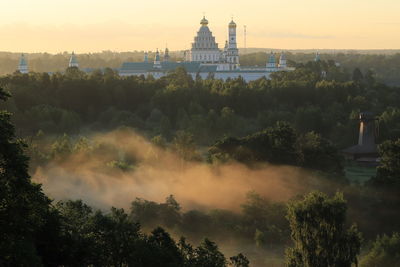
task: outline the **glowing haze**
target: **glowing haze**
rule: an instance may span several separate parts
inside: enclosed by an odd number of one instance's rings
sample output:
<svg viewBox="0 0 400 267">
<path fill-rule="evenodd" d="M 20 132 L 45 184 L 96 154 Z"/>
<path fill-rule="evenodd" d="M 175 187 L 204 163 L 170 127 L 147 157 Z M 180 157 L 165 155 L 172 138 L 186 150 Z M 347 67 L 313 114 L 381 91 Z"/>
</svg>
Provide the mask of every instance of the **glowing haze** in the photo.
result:
<svg viewBox="0 0 400 267">
<path fill-rule="evenodd" d="M 227 31 L 226 27 L 232 16 L 238 25 L 238 46 L 243 47 L 243 26 L 247 24 L 247 47 L 262 47 L 286 49 L 400 49 L 400 36 L 398 32 L 400 25 L 400 0 L 282 0 L 278 1 L 256 0 L 239 1 L 235 0 L 153 0 L 149 1 L 117 0 L 0 0 L 0 51 L 48 52 L 75 51 L 79 53 L 107 50 L 120 51 L 145 50 L 168 47 L 172 50 L 188 49 L 199 26 L 199 22 L 204 12 L 210 23 L 209 25 L 221 47 L 225 40 Z"/>
</svg>

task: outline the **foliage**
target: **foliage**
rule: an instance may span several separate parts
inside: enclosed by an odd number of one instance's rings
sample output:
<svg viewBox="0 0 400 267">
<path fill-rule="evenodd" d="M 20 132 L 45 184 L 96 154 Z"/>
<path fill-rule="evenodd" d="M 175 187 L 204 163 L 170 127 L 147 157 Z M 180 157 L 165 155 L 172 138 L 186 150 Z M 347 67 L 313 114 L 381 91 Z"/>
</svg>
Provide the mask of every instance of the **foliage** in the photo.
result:
<svg viewBox="0 0 400 267">
<path fill-rule="evenodd" d="M 236 256 L 230 257 L 230 264 L 234 267 L 249 267 L 249 260 L 242 254 L 240 253 Z"/>
<path fill-rule="evenodd" d="M 96 211 L 81 201 L 60 201 L 52 208 L 51 202 L 42 192 L 40 186 L 32 183 L 28 171 L 28 159 L 23 152 L 25 145 L 21 140 L 16 139 L 13 126 L 10 122 L 10 114 L 1 110 L 0 115 L 0 240 L 0 266 L 169 266 L 173 267 L 184 266 L 184 255 L 175 242 L 165 230 L 159 227 L 152 231 L 151 235 L 146 235 L 140 232 L 140 225 L 122 209 L 112 208 L 108 214 Z M 225 256 L 219 251 L 216 244 L 206 239 L 194 252 L 191 266 L 226 266 Z M 73 151 L 80 152 L 89 148 L 87 140 L 80 138 L 74 147 L 68 136 L 64 136 L 53 144 L 52 149 L 58 155 L 68 155 Z M 166 225 L 173 224 L 180 218 L 179 212 L 180 206 L 173 196 L 169 196 L 164 205 L 159 211 L 158 215 L 165 220 Z M 0 88 L 0 99 L 5 100 L 9 95 Z M 138 215 L 138 205 L 133 202 L 133 214 Z"/>
<path fill-rule="evenodd" d="M 288 208 L 288 218 L 290 225 L 294 247 L 287 250 L 287 266 L 329 266 L 351 266 L 353 263 L 358 264 L 357 256 L 360 252 L 361 240 L 360 234 L 354 225 L 349 230 L 344 229 L 345 225 L 346 209 L 346 203 L 342 195 L 338 193 L 332 198 L 328 198 L 325 194 L 317 192 L 312 192 L 302 200 L 291 203 Z"/>
<path fill-rule="evenodd" d="M 47 223 L 48 217 L 51 217 L 50 205 L 50 201 L 43 193 L 40 186 L 32 183 L 28 171 L 28 159 L 23 152 L 25 145 L 21 140 L 16 138 L 14 128 L 10 121 L 10 113 L 4 111 L 0 111 L 0 218 L 0 227 L 1 231 L 0 242 L 0 265 L 17 266 L 40 265 L 40 254 L 45 253 L 49 243 L 43 245 L 42 250 L 39 246 L 39 242 L 38 238 L 43 238 L 39 235 Z M 0 99 L 4 100 L 8 97 L 8 93 L 0 88 Z"/>
<path fill-rule="evenodd" d="M 209 150 L 209 159 L 212 161 L 223 161 L 234 160 L 245 163 L 266 162 L 276 164 L 285 164 L 303 167 L 331 174 L 336 177 L 344 179 L 343 163 L 343 159 L 337 148 L 331 142 L 320 135 L 313 132 L 309 132 L 304 135 L 300 135 L 287 123 L 278 122 L 275 126 L 242 138 L 225 137 L 225 138 L 216 142 Z"/>
<path fill-rule="evenodd" d="M 295 71 L 274 73 L 269 80 L 262 78 L 256 81 L 246 82 L 241 78 L 224 81 L 216 79 L 199 79 L 195 80 L 182 69 L 178 69 L 157 80 L 152 77 L 137 76 L 123 77 L 111 70 L 99 71 L 88 74 L 71 71 L 49 75 L 45 73 L 14 74 L 0 77 L 0 85 L 4 85 L 13 95 L 13 100 L 4 106 L 15 113 L 14 120 L 22 135 L 34 135 L 40 129 L 49 134 L 77 134 L 90 130 L 107 130 L 125 126 L 132 127 L 151 136 L 163 135 L 169 142 L 182 131 L 192 135 L 195 145 L 208 145 L 225 136 L 245 136 L 272 126 L 278 121 L 288 121 L 301 134 L 312 131 L 330 140 L 341 148 L 354 144 L 357 131 L 357 121 L 353 120 L 351 114 L 366 110 L 374 112 L 378 115 L 387 112 L 381 121 L 381 137 L 399 138 L 400 131 L 391 123 L 396 121 L 396 114 L 390 111 L 399 108 L 400 92 L 395 88 L 381 84 L 374 80 L 371 73 L 361 70 L 364 78 L 353 78 L 349 73 L 353 70 L 339 67 L 332 61 L 321 61 L 298 64 Z M 321 76 L 321 71 L 327 71 L 328 77 Z"/>
<path fill-rule="evenodd" d="M 377 173 L 376 177 L 373 177 L 369 182 L 370 184 L 375 186 L 391 188 L 395 190 L 400 189 L 400 138 L 396 141 L 391 141 L 389 140 L 381 144 L 379 147 L 380 157 L 381 155 L 380 165 L 377 169 Z"/>
<path fill-rule="evenodd" d="M 311 169 L 323 171 L 327 173 L 333 174 L 339 177 L 344 176 L 343 169 L 343 159 L 338 150 L 330 141 L 313 132 L 309 132 L 300 137 L 298 142 L 301 150 L 302 157 L 302 161 L 301 166 Z"/>
<path fill-rule="evenodd" d="M 390 236 L 386 235 L 378 236 L 376 240 L 373 244 L 371 249 L 362 259 L 359 265 L 363 267 L 386 266 L 400 266 L 400 233 L 394 233 Z"/>
</svg>

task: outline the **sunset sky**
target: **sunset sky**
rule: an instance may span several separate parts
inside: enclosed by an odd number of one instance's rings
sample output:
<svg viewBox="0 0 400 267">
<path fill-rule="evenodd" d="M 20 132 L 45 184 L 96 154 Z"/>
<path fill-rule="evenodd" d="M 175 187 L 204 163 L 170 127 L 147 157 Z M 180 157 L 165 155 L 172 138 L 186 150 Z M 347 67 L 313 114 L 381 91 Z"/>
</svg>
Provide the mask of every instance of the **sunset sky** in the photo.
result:
<svg viewBox="0 0 400 267">
<path fill-rule="evenodd" d="M 53 53 L 74 50 L 78 53 L 108 50 L 117 51 L 152 50 L 165 47 L 167 43 L 170 50 L 188 49 L 196 32 L 200 26 L 199 22 L 204 12 L 209 22 L 209 26 L 221 48 L 226 38 L 228 24 L 232 15 L 238 26 L 238 39 L 239 47 L 243 47 L 243 26 L 247 24 L 247 47 L 256 47 L 286 49 L 400 49 L 400 0 L 281 0 L 277 1 L 261 0 L 149 0 L 145 1 L 133 0 L 0 0 L 0 51 L 27 52 L 49 52 Z"/>
</svg>

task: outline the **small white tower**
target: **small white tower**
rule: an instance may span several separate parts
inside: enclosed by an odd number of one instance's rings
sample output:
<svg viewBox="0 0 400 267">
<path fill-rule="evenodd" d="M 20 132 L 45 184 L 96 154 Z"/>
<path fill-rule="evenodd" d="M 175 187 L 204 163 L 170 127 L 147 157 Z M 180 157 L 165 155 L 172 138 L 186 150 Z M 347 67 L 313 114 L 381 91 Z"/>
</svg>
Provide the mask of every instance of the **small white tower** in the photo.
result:
<svg viewBox="0 0 400 267">
<path fill-rule="evenodd" d="M 73 51 L 72 53 L 69 61 L 69 63 L 68 67 L 74 67 L 79 68 L 79 64 L 75 55 Z"/>
<path fill-rule="evenodd" d="M 154 63 L 153 67 L 156 68 L 161 68 L 160 55 L 158 50 L 157 48 L 154 60 Z"/>
<path fill-rule="evenodd" d="M 232 19 L 230 23 L 229 24 L 229 48 L 232 49 L 237 49 L 236 33 L 236 29 L 237 25 L 236 24 Z"/>
<path fill-rule="evenodd" d="M 17 69 L 19 72 L 24 74 L 29 73 L 29 71 L 28 67 L 24 54 L 21 54 L 18 66 L 18 69 Z"/>
<path fill-rule="evenodd" d="M 146 52 L 148 51 L 144 52 L 144 58 L 143 60 L 146 64 L 148 61 L 148 52 Z"/>
<path fill-rule="evenodd" d="M 287 68 L 287 64 L 286 57 L 283 51 L 282 51 L 281 55 L 280 55 L 278 67 L 280 69 L 285 69 Z"/>
<path fill-rule="evenodd" d="M 316 52 L 314 60 L 315 62 L 319 62 L 321 59 L 320 60 L 320 56 L 319 52 Z"/>
<path fill-rule="evenodd" d="M 267 71 L 271 72 L 276 70 L 276 63 L 275 54 L 271 51 L 268 61 L 266 65 Z"/>
<path fill-rule="evenodd" d="M 228 26 L 229 30 L 229 36 L 227 54 L 227 61 L 230 65 L 230 70 L 238 69 L 239 67 L 239 52 L 237 47 L 236 32 L 236 27 L 237 27 L 236 23 L 232 19 Z"/>
</svg>

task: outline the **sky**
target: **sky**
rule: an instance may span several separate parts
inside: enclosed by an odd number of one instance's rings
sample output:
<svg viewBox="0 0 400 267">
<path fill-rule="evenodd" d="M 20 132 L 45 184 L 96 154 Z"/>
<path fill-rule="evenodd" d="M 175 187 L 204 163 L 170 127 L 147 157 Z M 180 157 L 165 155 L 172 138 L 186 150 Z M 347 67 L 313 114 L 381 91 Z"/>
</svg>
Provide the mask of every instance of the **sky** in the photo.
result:
<svg viewBox="0 0 400 267">
<path fill-rule="evenodd" d="M 189 49 L 194 36 L 200 27 L 199 23 L 204 13 L 209 22 L 209 26 L 221 48 L 226 40 L 228 24 L 232 16 L 237 25 L 237 36 L 239 48 L 244 46 L 244 24 L 247 28 L 247 47 L 286 49 L 400 49 L 400 0 L 394 0 L 229 0 L 61 0 L 0 0 L 0 51 L 25 52 L 44 52 L 55 53 L 73 50 L 78 53 L 99 52 L 104 50 L 119 51 L 148 50 L 163 49 L 167 46 L 171 50 Z"/>
</svg>

